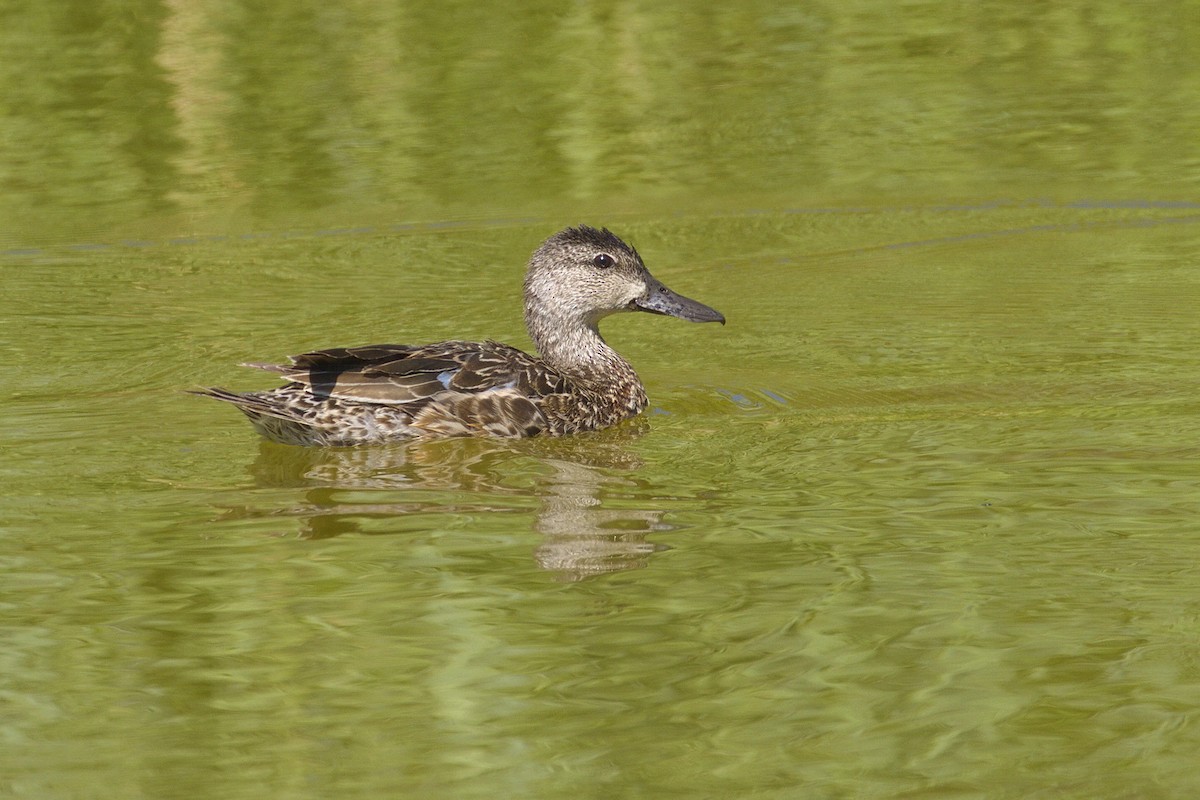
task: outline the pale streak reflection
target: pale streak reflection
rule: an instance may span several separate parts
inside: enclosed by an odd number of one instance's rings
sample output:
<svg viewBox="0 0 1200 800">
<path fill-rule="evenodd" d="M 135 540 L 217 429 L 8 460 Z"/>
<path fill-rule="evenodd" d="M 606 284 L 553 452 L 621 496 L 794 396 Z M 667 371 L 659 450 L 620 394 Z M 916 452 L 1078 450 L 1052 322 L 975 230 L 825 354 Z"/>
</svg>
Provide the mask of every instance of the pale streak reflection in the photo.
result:
<svg viewBox="0 0 1200 800">
<path fill-rule="evenodd" d="M 259 489 L 303 488 L 300 501 L 264 513 L 300 520 L 299 537 L 320 540 L 348 533 L 382 534 L 412 531 L 412 527 L 390 528 L 388 523 L 410 515 L 468 514 L 486 529 L 489 519 L 528 513 L 531 502 L 535 504 L 532 528 L 543 537 L 532 553 L 537 564 L 563 581 L 576 581 L 599 575 L 642 568 L 653 553 L 668 549 L 666 545 L 645 541 L 648 534 L 672 529 L 659 509 L 614 508 L 605 503 L 605 493 L 636 487 L 633 477 L 643 463 L 627 446 L 648 428 L 636 422 L 617 429 L 573 438 L 511 441 L 457 439 L 360 448 L 296 448 L 264 442 L 250 470 Z M 241 519 L 264 516 L 261 508 L 230 509 L 223 517 Z"/>
</svg>

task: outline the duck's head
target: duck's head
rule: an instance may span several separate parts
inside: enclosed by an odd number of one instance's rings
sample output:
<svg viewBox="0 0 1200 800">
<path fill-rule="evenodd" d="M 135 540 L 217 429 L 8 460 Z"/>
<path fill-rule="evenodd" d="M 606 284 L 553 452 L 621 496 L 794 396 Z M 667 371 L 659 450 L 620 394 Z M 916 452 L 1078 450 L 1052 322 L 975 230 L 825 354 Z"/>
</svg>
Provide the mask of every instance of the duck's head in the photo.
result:
<svg viewBox="0 0 1200 800">
<path fill-rule="evenodd" d="M 599 320 L 611 314 L 627 311 L 641 311 L 672 316 L 695 322 L 725 322 L 724 316 L 713 308 L 673 292 L 650 274 L 636 250 L 607 229 L 597 229 L 583 225 L 563 230 L 547 239 L 531 257 L 524 284 L 526 321 L 535 340 L 553 331 L 543 330 L 546 325 L 575 326 L 582 324 L 594 330 Z"/>
</svg>

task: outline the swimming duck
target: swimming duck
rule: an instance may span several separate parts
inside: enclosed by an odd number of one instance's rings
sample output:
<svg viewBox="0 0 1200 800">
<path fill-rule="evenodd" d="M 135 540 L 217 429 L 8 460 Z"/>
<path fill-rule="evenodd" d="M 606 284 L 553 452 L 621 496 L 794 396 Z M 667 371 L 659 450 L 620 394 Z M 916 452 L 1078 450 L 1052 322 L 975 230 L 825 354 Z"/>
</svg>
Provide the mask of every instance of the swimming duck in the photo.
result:
<svg viewBox="0 0 1200 800">
<path fill-rule="evenodd" d="M 453 341 L 421 345 L 386 344 L 321 350 L 291 357 L 289 365 L 245 364 L 285 376 L 291 383 L 266 391 L 239 393 L 215 387 L 194 392 L 236 405 L 264 437 L 281 443 L 300 445 L 355 445 L 416 438 L 462 436 L 518 437 L 569 434 L 608 427 L 642 412 L 648 404 L 645 389 L 631 365 L 602 339 L 598 321 L 616 312 L 643 311 L 698 322 L 726 322 L 718 311 L 675 293 L 651 276 L 636 250 L 607 229 L 582 226 L 564 229 L 547 239 L 531 256 L 524 281 L 524 318 L 539 357 L 501 343 Z"/>
</svg>

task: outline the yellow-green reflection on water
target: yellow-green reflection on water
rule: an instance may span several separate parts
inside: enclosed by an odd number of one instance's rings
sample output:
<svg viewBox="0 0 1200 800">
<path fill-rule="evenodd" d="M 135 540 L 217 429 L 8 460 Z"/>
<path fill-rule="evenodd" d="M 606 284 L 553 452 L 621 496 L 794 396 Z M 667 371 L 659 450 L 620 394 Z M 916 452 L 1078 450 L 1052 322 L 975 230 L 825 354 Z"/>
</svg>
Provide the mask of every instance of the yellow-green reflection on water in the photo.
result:
<svg viewBox="0 0 1200 800">
<path fill-rule="evenodd" d="M 0 555 L 6 591 L 0 611 L 0 794 L 18 797 L 896 797 L 1180 797 L 1196 793 L 1200 528 L 1200 295 L 1195 76 L 1189 5 L 1061 4 L 1048 8 L 744 4 L 737 9 L 595 4 L 494 9 L 148 2 L 16 6 L 1 27 L 5 182 L 0 339 L 7 365 L 0 431 Z M 581 221 L 610 225 L 636 243 L 658 278 L 726 312 L 724 330 L 636 314 L 607 320 L 604 333 L 642 372 L 653 408 L 632 426 L 568 440 L 460 441 L 324 452 L 261 444 L 234 411 L 181 393 L 196 384 L 269 385 L 234 365 L 336 344 L 491 337 L 527 346 L 517 303 L 523 259 L 555 227 Z"/>
</svg>

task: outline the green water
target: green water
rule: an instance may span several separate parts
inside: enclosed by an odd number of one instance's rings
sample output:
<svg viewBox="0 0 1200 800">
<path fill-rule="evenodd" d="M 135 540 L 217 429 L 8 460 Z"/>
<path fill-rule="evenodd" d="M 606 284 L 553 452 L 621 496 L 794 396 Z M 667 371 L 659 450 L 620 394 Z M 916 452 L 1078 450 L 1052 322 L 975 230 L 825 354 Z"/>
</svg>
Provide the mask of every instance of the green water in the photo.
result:
<svg viewBox="0 0 1200 800">
<path fill-rule="evenodd" d="M 0 14 L 0 346 L 6 371 L 0 401 L 0 796 L 24 798 L 703 798 L 1178 798 L 1200 793 L 1200 347 L 1200 13 L 1194 3 L 740 3 L 329 4 L 325 3 L 11 2 Z M 518 301 L 524 259 L 547 234 L 579 221 L 609 226 L 636 244 L 657 278 L 726 314 L 725 329 L 636 314 L 607 320 L 605 336 L 638 367 L 652 399 L 647 415 L 619 429 L 562 440 L 460 441 L 321 451 L 263 444 L 234 410 L 182 393 L 195 386 L 269 387 L 271 378 L 235 366 L 325 346 L 490 337 L 528 348 Z"/>
</svg>

